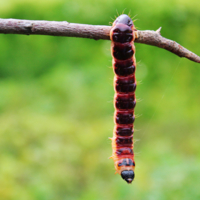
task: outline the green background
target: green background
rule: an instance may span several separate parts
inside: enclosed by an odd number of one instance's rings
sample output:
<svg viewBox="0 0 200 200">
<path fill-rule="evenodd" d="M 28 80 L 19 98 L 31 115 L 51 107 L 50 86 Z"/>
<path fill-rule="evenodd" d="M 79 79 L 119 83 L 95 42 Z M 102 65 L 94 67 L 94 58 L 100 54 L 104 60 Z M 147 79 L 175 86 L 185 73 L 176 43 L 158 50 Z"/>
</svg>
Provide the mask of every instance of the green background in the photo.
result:
<svg viewBox="0 0 200 200">
<path fill-rule="evenodd" d="M 136 176 L 134 182 L 129 186 L 120 176 L 115 174 L 113 161 L 108 159 L 112 152 L 109 137 L 112 137 L 113 125 L 113 94 L 113 72 L 111 64 L 110 41 L 63 37 L 42 36 L 6 35 L 0 34 L 0 200 L 88 200 L 92 199 L 99 200 L 105 199 L 114 200 L 128 199 L 141 200 L 177 200 L 200 199 L 200 71 L 200 64 L 179 57 L 165 50 L 143 44 L 136 44 L 136 53 L 137 67 L 136 76 L 138 85 L 136 90 L 137 104 L 135 111 L 137 116 L 135 123 L 135 146 Z M 141 0 L 136 1 L 130 0 L 73 0 L 0 0 L 0 18 L 65 21 L 77 23 L 100 25 L 107 25 L 121 12 L 130 13 L 136 19 L 135 26 L 140 30 L 156 30 L 162 25 L 161 33 L 164 37 L 174 40 L 200 56 L 200 0 Z"/>
</svg>

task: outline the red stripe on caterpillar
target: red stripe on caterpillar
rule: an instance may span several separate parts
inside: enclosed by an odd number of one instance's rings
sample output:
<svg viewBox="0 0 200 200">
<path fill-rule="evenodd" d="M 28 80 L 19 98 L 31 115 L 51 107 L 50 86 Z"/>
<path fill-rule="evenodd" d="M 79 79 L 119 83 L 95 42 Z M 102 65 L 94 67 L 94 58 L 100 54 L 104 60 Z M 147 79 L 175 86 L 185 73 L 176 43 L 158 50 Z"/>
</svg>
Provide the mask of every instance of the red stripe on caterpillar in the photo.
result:
<svg viewBox="0 0 200 200">
<path fill-rule="evenodd" d="M 136 65 L 136 61 L 134 56 L 135 50 L 134 43 L 135 35 L 134 31 L 136 30 L 131 19 L 128 15 L 123 14 L 118 17 L 114 22 L 110 32 L 111 46 L 111 51 L 113 59 L 112 62 L 113 68 L 115 75 L 114 82 L 115 94 L 114 101 L 115 111 L 114 118 L 115 126 L 113 134 L 112 142 L 112 146 L 113 152 L 112 157 L 114 161 L 116 172 L 120 174 L 124 180 L 128 183 L 132 182 L 135 176 L 134 169 L 135 171 L 135 165 L 133 147 L 133 135 L 134 131 L 133 127 L 133 123 L 135 119 L 134 110 L 136 103 L 135 92 L 136 88 L 135 71 Z"/>
</svg>

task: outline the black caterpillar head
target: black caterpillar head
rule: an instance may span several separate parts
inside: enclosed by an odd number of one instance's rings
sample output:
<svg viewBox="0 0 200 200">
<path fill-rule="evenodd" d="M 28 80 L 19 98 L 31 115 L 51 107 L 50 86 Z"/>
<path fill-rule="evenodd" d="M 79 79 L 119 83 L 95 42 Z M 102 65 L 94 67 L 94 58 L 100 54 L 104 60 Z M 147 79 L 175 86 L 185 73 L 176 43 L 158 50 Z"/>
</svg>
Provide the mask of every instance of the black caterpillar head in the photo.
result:
<svg viewBox="0 0 200 200">
<path fill-rule="evenodd" d="M 121 24 L 119 23 L 124 24 L 125 24 L 129 26 L 130 27 L 134 26 L 133 25 L 132 19 L 127 15 L 125 14 L 123 14 L 118 17 L 116 19 L 114 23 L 117 24 Z"/>
<path fill-rule="evenodd" d="M 125 170 L 121 172 L 121 176 L 127 183 L 131 183 L 133 180 L 135 176 L 134 171 L 130 170 Z"/>
<path fill-rule="evenodd" d="M 133 31 L 134 27 L 133 23 L 131 19 L 128 15 L 124 14 L 122 14 L 114 21 L 113 26 L 111 30 L 110 36 L 112 41 L 122 43 L 130 42 L 134 40 Z"/>
</svg>

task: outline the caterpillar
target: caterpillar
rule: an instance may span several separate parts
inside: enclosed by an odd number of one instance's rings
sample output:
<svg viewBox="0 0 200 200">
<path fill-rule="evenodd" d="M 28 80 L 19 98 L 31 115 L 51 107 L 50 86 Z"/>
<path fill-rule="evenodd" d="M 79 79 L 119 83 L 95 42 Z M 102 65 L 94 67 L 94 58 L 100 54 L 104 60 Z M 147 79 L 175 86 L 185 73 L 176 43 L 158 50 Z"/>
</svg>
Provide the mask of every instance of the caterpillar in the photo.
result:
<svg viewBox="0 0 200 200">
<path fill-rule="evenodd" d="M 114 105 L 115 109 L 114 120 L 115 125 L 113 133 L 112 142 L 112 148 L 113 152 L 111 157 L 114 161 L 116 173 L 119 173 L 124 180 L 128 183 L 132 182 L 135 176 L 134 169 L 135 169 L 135 165 L 133 147 L 133 138 L 134 128 L 133 123 L 135 119 L 134 110 L 136 103 L 135 93 L 136 87 L 135 71 L 136 67 L 136 62 L 134 54 L 135 52 L 134 42 L 135 36 L 134 32 L 136 30 L 132 21 L 130 17 L 126 14 L 122 14 L 115 20 L 110 31 L 111 46 L 112 62 L 113 69 L 115 74 L 114 81 L 114 87 L 115 91 L 114 100 Z"/>
</svg>

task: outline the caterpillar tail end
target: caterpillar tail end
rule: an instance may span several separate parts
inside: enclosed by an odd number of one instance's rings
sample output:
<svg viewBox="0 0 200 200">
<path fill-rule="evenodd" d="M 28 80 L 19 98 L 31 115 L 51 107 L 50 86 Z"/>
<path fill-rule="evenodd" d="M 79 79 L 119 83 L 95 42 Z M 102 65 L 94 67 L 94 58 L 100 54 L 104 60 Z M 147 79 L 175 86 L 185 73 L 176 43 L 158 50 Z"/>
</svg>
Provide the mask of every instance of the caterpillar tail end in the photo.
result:
<svg viewBox="0 0 200 200">
<path fill-rule="evenodd" d="M 125 170 L 121 172 L 121 177 L 129 184 L 133 182 L 131 181 L 133 181 L 135 176 L 134 171 L 130 170 Z"/>
</svg>

